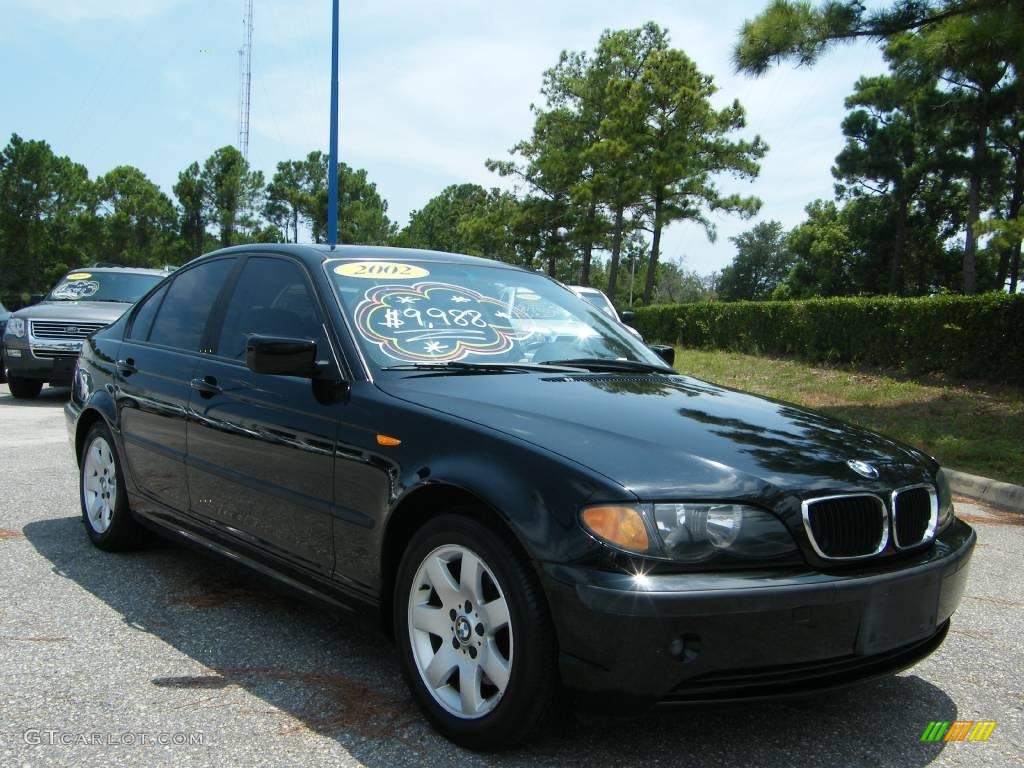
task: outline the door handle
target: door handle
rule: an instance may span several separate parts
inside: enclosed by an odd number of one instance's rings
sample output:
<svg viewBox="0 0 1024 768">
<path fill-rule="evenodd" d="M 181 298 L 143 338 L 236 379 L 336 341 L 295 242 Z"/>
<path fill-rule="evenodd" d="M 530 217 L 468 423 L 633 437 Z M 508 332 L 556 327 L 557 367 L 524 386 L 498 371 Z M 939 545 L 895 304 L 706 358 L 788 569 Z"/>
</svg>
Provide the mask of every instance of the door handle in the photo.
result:
<svg viewBox="0 0 1024 768">
<path fill-rule="evenodd" d="M 118 372 L 126 376 L 130 375 L 138 371 L 132 358 L 117 360 L 115 365 Z"/>
<path fill-rule="evenodd" d="M 222 388 L 218 386 L 216 378 L 211 376 L 201 378 L 193 378 L 190 383 L 191 388 L 199 393 L 203 397 L 211 397 L 222 392 Z"/>
</svg>

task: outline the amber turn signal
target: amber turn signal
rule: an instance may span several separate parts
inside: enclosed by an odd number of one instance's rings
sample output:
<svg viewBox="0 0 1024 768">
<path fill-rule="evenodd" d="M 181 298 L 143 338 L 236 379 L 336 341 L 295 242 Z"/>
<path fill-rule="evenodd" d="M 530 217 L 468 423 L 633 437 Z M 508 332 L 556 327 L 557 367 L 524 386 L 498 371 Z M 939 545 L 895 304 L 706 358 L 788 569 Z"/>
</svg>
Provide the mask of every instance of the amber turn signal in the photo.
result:
<svg viewBox="0 0 1024 768">
<path fill-rule="evenodd" d="M 401 440 L 387 435 L 377 434 L 376 438 L 378 445 L 388 447 L 393 447 L 401 444 Z"/>
<path fill-rule="evenodd" d="M 641 515 L 637 509 L 625 506 L 602 506 L 589 508 L 583 511 L 582 518 L 584 525 L 597 537 L 619 547 L 638 552 L 647 552 L 649 548 L 649 540 L 647 530 Z"/>
</svg>

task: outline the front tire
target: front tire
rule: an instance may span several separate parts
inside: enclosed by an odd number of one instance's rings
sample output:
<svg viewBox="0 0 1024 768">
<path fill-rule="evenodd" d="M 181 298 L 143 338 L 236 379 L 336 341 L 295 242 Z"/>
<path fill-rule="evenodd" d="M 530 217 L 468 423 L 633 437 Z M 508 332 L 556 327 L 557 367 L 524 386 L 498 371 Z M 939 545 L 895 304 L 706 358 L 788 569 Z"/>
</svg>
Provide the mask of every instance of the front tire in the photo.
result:
<svg viewBox="0 0 1024 768">
<path fill-rule="evenodd" d="M 13 397 L 17 399 L 35 399 L 40 393 L 43 385 L 41 381 L 32 379 L 18 378 L 11 376 L 8 381 L 9 388 Z"/>
<path fill-rule="evenodd" d="M 84 524 L 89 538 L 97 548 L 109 551 L 124 551 L 138 548 L 143 542 L 144 531 L 131 514 L 120 463 L 112 436 L 104 423 L 96 422 L 87 434 L 80 460 L 80 498 Z"/>
<path fill-rule="evenodd" d="M 517 744 L 549 720 L 559 685 L 554 634 L 540 587 L 526 562 L 514 554 L 513 545 L 482 524 L 462 515 L 446 514 L 433 519 L 415 534 L 403 556 L 396 582 L 393 619 L 405 679 L 421 709 L 440 734 L 470 749 L 498 749 Z"/>
</svg>

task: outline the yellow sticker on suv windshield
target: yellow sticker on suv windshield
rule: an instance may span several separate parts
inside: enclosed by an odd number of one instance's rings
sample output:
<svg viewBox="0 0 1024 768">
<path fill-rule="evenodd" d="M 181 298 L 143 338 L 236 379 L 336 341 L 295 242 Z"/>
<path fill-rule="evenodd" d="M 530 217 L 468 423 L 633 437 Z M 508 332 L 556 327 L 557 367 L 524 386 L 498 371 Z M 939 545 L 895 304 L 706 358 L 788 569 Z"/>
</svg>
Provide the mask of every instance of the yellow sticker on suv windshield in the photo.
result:
<svg viewBox="0 0 1024 768">
<path fill-rule="evenodd" d="M 65 279 L 68 280 L 83 280 L 92 277 L 91 273 L 81 272 L 73 273 L 67 275 Z"/>
<path fill-rule="evenodd" d="M 421 267 L 401 262 L 379 261 L 359 261 L 343 264 L 335 267 L 334 272 L 341 276 L 366 279 L 413 279 L 429 276 L 429 271 Z"/>
</svg>

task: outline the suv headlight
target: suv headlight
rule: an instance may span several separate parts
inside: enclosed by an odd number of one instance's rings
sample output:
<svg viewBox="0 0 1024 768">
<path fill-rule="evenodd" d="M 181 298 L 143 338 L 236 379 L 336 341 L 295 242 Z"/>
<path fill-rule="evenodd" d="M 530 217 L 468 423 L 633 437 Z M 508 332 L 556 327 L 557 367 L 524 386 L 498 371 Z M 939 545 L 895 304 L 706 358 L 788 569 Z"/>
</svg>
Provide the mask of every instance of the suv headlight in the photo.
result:
<svg viewBox="0 0 1024 768">
<path fill-rule="evenodd" d="M 5 335 L 11 335 L 17 338 L 23 338 L 25 335 L 26 323 L 22 318 L 10 317 L 7 322 L 5 330 Z"/>
<path fill-rule="evenodd" d="M 739 504 L 703 503 L 672 503 L 668 504 L 603 505 L 586 508 L 581 512 L 581 520 L 585 529 L 599 539 L 629 552 L 694 564 L 746 563 L 787 558 L 799 554 L 795 542 L 783 523 L 772 514 L 764 510 Z"/>
<path fill-rule="evenodd" d="M 936 529 L 936 533 L 939 533 L 951 524 L 954 518 L 954 509 L 951 489 L 948 478 L 945 472 L 940 468 L 936 474 L 936 481 L 938 492 L 938 502 L 939 508 Z"/>
</svg>

